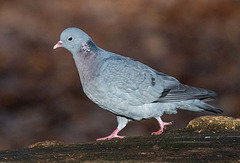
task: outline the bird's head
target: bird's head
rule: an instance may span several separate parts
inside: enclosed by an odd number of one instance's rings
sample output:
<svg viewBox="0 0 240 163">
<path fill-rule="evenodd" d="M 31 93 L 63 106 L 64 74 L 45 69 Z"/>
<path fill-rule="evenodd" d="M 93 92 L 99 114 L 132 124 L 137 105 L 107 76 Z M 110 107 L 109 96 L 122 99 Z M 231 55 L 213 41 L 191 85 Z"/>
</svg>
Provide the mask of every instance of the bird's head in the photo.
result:
<svg viewBox="0 0 240 163">
<path fill-rule="evenodd" d="M 53 49 L 55 49 L 59 47 L 63 47 L 68 50 L 73 54 L 77 53 L 77 51 L 79 51 L 82 45 L 91 40 L 91 39 L 85 32 L 80 29 L 73 27 L 65 29 L 61 34 L 60 39 L 56 45 L 54 45 Z"/>
</svg>

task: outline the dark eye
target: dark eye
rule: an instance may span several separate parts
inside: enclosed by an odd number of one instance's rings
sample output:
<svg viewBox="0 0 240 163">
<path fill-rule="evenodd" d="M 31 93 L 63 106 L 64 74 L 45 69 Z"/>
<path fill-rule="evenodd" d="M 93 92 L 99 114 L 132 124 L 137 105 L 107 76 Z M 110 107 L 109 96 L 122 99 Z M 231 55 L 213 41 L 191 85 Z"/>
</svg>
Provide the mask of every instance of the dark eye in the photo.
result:
<svg viewBox="0 0 240 163">
<path fill-rule="evenodd" d="M 70 37 L 69 36 L 68 41 L 70 41 L 74 38 Z"/>
</svg>

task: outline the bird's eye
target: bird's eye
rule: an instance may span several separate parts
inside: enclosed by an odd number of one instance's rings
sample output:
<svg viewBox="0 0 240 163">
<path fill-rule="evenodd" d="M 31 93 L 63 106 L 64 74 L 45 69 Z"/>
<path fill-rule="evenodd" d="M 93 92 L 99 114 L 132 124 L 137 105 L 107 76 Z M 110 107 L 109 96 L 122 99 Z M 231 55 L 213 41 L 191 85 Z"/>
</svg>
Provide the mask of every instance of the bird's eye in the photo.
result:
<svg viewBox="0 0 240 163">
<path fill-rule="evenodd" d="M 68 41 L 70 41 L 74 38 L 70 37 L 69 36 Z"/>
</svg>

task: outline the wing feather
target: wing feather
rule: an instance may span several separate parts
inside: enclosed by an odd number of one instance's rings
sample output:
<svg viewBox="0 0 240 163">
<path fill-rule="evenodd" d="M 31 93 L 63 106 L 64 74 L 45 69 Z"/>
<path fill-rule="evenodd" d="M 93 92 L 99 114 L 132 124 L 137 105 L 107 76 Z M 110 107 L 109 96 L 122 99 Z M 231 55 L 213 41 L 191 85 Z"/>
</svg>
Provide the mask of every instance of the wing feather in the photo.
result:
<svg viewBox="0 0 240 163">
<path fill-rule="evenodd" d="M 120 56 L 116 55 L 106 59 L 104 63 L 105 63 L 104 70 L 102 70 L 102 76 L 106 85 L 105 89 L 109 92 L 108 96 L 113 99 L 116 98 L 121 101 L 125 102 L 132 105 L 141 105 L 151 103 L 157 103 L 177 102 L 181 101 L 197 99 L 202 100 L 213 98 L 216 96 L 216 93 L 212 91 L 195 87 L 191 87 L 186 85 L 181 84 L 178 80 L 170 76 L 163 73 L 157 71 L 141 63 L 130 58 Z"/>
<path fill-rule="evenodd" d="M 108 58 L 104 61 L 105 65 L 101 67 L 105 67 L 101 71 L 101 79 L 102 77 L 105 84 L 105 89 L 109 92 L 109 98 L 117 98 L 132 105 L 141 105 L 145 104 L 150 103 L 159 99 L 165 89 L 170 89 L 175 87 L 179 84 L 178 80 L 172 77 L 165 74 L 159 72 L 141 63 L 130 58 L 118 56 L 113 56 Z"/>
<path fill-rule="evenodd" d="M 188 86 L 187 85 L 179 84 L 178 86 L 167 91 L 164 96 L 160 96 L 158 100 L 157 100 L 153 102 L 160 102 L 164 103 L 169 102 L 177 102 L 187 100 L 199 99 L 200 100 L 205 100 L 213 98 L 216 96 L 216 93 L 213 91 L 200 88 Z"/>
</svg>

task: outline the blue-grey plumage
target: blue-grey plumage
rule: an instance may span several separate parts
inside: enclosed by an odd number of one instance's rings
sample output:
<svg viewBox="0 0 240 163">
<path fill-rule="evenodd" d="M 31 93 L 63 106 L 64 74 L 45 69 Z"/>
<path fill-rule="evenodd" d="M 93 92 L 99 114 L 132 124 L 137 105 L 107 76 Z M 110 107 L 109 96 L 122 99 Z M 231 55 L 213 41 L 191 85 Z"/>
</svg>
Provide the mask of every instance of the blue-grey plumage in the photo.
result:
<svg viewBox="0 0 240 163">
<path fill-rule="evenodd" d="M 173 124 L 170 122 L 163 122 L 160 117 L 165 113 L 169 114 L 173 114 L 177 113 L 177 109 L 181 109 L 193 111 L 201 111 L 205 110 L 217 113 L 221 113 L 223 111 L 202 101 L 214 98 L 217 94 L 215 92 L 208 90 L 189 86 L 181 84 L 178 80 L 170 76 L 155 70 L 141 63 L 130 58 L 106 51 L 98 47 L 86 33 L 79 29 L 71 27 L 64 30 L 61 35 L 60 40 L 53 48 L 64 47 L 72 53 L 75 63 L 79 73 L 84 92 L 90 99 L 102 108 L 111 112 L 117 115 L 118 127 L 111 135 L 97 140 L 111 139 L 116 137 L 121 138 L 124 137 L 117 134 L 126 126 L 129 121 L 153 118 L 158 120 L 160 127 L 159 131 L 151 133 L 157 135 L 162 133 L 164 126 Z"/>
</svg>

